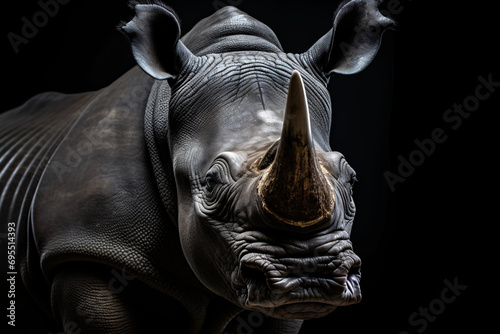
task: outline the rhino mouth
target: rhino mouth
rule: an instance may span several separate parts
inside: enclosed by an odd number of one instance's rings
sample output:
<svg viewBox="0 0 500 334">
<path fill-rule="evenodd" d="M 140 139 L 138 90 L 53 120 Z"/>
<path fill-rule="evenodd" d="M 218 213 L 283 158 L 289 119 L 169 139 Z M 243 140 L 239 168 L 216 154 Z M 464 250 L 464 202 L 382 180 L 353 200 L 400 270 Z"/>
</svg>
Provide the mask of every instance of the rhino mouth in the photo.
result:
<svg viewBox="0 0 500 334">
<path fill-rule="evenodd" d="M 245 249 L 253 251 L 242 252 L 238 269 L 239 285 L 236 289 L 239 302 L 245 308 L 259 311 L 277 318 L 292 318 L 305 319 L 325 316 L 340 306 L 358 303 L 361 299 L 360 285 L 361 273 L 360 269 L 361 261 L 353 251 L 350 241 L 346 239 L 344 233 L 335 234 L 320 237 L 307 243 L 302 243 L 302 248 L 295 243 L 282 246 L 271 245 L 260 240 L 249 243 Z M 314 251 L 307 246 L 313 245 Z"/>
</svg>

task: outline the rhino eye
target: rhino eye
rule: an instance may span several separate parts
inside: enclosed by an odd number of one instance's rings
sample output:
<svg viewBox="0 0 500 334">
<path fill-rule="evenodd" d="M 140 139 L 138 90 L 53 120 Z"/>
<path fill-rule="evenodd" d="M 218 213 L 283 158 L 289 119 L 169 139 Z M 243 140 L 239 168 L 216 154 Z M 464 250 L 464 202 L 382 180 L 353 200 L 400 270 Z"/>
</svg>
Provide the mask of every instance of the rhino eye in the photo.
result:
<svg viewBox="0 0 500 334">
<path fill-rule="evenodd" d="M 205 179 L 206 188 L 208 191 L 212 191 L 216 185 L 217 183 L 216 179 L 211 175 L 207 175 Z"/>
<path fill-rule="evenodd" d="M 225 176 L 227 173 L 227 168 L 226 164 L 220 161 L 216 161 L 212 167 L 210 168 L 205 177 L 205 187 L 208 192 L 212 192 L 212 190 L 222 183 L 225 183 Z"/>
<path fill-rule="evenodd" d="M 359 182 L 359 181 L 356 176 L 357 175 L 353 174 L 350 179 L 349 183 L 351 186 L 352 187 L 353 187 L 355 183 Z"/>
</svg>

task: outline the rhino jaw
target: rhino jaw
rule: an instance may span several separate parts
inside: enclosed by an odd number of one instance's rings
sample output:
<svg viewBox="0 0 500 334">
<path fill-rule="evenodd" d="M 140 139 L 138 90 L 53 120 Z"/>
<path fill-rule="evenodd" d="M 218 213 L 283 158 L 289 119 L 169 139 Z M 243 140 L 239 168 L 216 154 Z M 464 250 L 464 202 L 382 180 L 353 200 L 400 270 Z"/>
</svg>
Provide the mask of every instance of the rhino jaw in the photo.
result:
<svg viewBox="0 0 500 334">
<path fill-rule="evenodd" d="M 316 154 L 312 137 L 306 93 L 301 76 L 298 71 L 292 71 L 284 116 L 284 122 L 280 140 L 274 160 L 263 176 L 258 186 L 258 193 L 263 208 L 278 220 L 290 225 L 302 227 L 307 227 L 330 219 L 334 206 L 334 192 L 331 185 L 326 179 Z"/>
</svg>

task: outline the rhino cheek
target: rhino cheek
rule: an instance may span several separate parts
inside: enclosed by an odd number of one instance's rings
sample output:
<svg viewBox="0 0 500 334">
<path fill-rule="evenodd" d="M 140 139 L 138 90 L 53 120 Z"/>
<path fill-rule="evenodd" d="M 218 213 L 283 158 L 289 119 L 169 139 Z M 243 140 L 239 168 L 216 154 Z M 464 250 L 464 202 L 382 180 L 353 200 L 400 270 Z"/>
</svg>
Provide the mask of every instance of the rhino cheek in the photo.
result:
<svg viewBox="0 0 500 334">
<path fill-rule="evenodd" d="M 336 205 L 332 213 L 331 226 L 330 228 L 334 230 L 342 230 L 346 232 L 350 237 L 352 226 L 354 221 L 356 209 L 355 204 L 353 200 L 352 195 L 349 190 L 342 186 L 336 181 L 334 181 L 335 185 L 334 186 L 335 197 L 336 201 Z"/>
<path fill-rule="evenodd" d="M 202 284 L 214 293 L 230 299 L 232 294 L 228 294 L 230 282 L 224 273 L 232 271 L 229 265 L 228 251 L 224 252 L 227 248 L 221 245 L 220 238 L 202 222 L 192 206 L 189 212 L 179 222 L 179 233 L 183 252 L 192 270 Z M 183 206 L 184 210 L 188 207 Z M 224 257 L 221 253 L 225 253 Z"/>
</svg>

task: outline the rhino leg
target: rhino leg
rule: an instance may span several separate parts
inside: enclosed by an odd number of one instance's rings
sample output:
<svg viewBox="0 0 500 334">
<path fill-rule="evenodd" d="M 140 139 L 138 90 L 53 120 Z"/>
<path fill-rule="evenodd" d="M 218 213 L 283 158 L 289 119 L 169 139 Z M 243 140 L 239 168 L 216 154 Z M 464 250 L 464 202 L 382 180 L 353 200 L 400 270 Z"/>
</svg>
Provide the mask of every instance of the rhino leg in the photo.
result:
<svg viewBox="0 0 500 334">
<path fill-rule="evenodd" d="M 62 325 L 65 334 L 94 333 L 117 333 L 124 334 L 153 332 L 159 328 L 183 323 L 187 316 L 175 301 L 162 297 L 158 298 L 159 293 L 150 288 L 131 276 L 125 275 L 118 270 L 92 263 L 84 264 L 79 263 L 64 268 L 57 273 L 53 280 L 51 292 L 51 299 L 53 314 Z"/>
<path fill-rule="evenodd" d="M 53 280 L 51 292 L 51 301 L 54 314 L 63 325 L 64 333 L 138 333 L 138 323 L 134 318 L 132 309 L 127 303 L 123 295 L 114 293 L 109 288 L 110 277 L 105 273 L 98 273 L 92 270 L 81 270 L 74 268 L 67 268 L 58 273 Z"/>
</svg>

